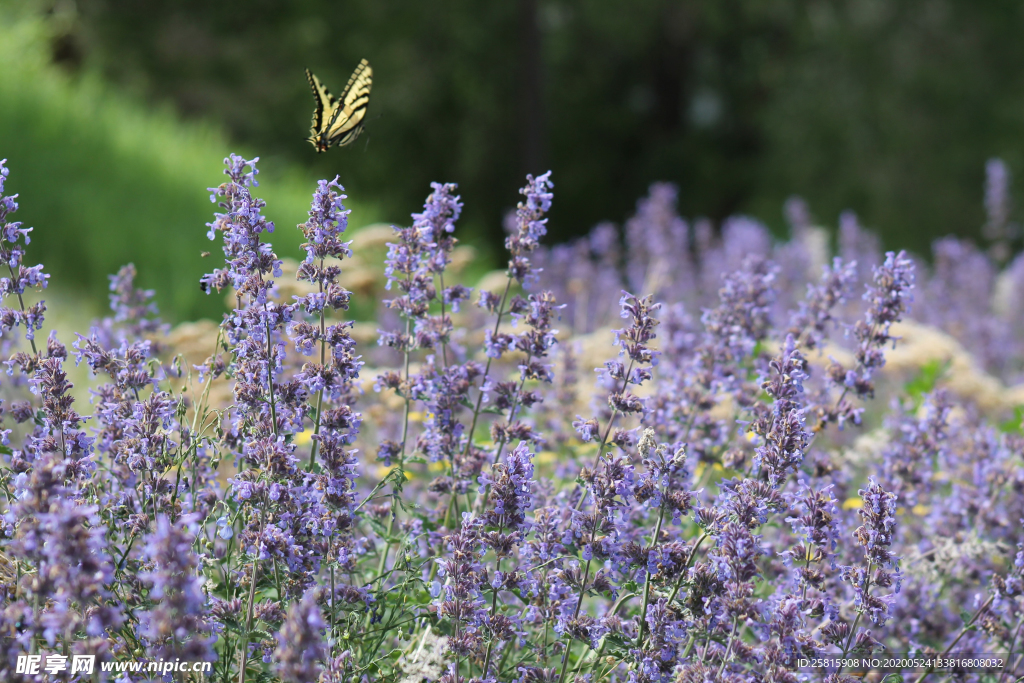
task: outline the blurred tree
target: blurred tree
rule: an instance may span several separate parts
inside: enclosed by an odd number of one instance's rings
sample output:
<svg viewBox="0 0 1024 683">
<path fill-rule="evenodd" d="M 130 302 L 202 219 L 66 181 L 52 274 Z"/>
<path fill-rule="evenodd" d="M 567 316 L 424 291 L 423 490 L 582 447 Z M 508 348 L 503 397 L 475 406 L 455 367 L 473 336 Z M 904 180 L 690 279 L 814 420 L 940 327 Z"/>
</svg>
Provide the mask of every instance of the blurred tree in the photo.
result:
<svg viewBox="0 0 1024 683">
<path fill-rule="evenodd" d="M 788 65 L 784 84 L 775 94 L 761 124 L 771 137 L 762 160 L 759 194 L 746 204 L 754 213 L 775 212 L 786 191 L 806 194 L 818 219 L 833 220 L 837 212 L 852 207 L 877 229 L 888 246 L 907 246 L 926 254 L 931 240 L 950 233 L 978 238 L 984 219 L 982 186 L 986 159 L 999 155 L 1019 172 L 1024 166 L 1024 49 L 1024 3 L 1008 0 L 899 0 L 820 0 L 807 4 L 806 26 L 798 58 Z"/>
<path fill-rule="evenodd" d="M 143 4 L 132 0 L 78 0 L 71 20 L 67 0 L 52 5 L 67 27 L 54 46 L 54 58 L 93 69 L 157 101 L 171 100 L 186 115 L 212 117 L 224 122 L 232 136 L 267 155 L 284 155 L 324 175 L 338 173 L 354 196 L 380 201 L 390 219 L 400 221 L 419 206 L 431 180 L 457 181 L 467 205 L 466 220 L 489 242 L 500 238 L 501 214 L 515 203 L 523 171 L 555 170 L 556 200 L 551 223 L 555 239 L 579 233 L 601 219 L 622 220 L 653 179 L 678 183 L 682 213 L 718 217 L 747 211 L 780 226 L 782 202 L 789 193 L 804 194 L 819 220 L 833 224 L 839 211 L 852 207 L 868 224 L 881 227 L 887 244 L 924 250 L 937 233 L 975 234 L 982 222 L 981 181 L 985 158 L 1002 154 L 1017 169 L 1022 163 L 1016 144 L 1024 134 L 1024 42 L 1018 40 L 1024 17 L 1021 3 L 1004 0 L 628 0 L 482 2 L 459 0 L 413 3 L 391 0 L 221 3 L 187 0 Z M 301 72 L 307 66 L 338 92 L 360 57 L 374 64 L 375 80 L 367 132 L 354 146 L 317 156 L 303 140 L 313 105 Z"/>
<path fill-rule="evenodd" d="M 73 54 L 72 64 L 98 65 L 112 79 L 157 101 L 170 99 L 185 115 L 212 116 L 224 122 L 233 136 L 268 154 L 287 155 L 326 174 L 337 172 L 353 194 L 383 202 L 394 221 L 419 206 L 431 180 L 457 181 L 467 202 L 467 220 L 498 239 L 502 213 L 514 204 L 523 173 L 554 169 L 557 197 L 551 225 L 557 239 L 582 231 L 601 219 L 625 217 L 653 179 L 679 182 L 685 211 L 719 217 L 741 208 L 754 190 L 754 166 L 765 142 L 759 119 L 802 23 L 796 0 L 697 0 L 693 2 L 598 0 L 583 3 L 519 0 L 515 3 L 481 3 L 470 0 L 342 2 L 317 0 L 289 3 L 253 0 L 241 12 L 237 5 L 186 0 L 144 4 L 129 0 L 78 0 L 78 16 L 55 46 L 55 58 Z M 319 156 L 304 142 L 313 103 L 301 72 L 308 65 L 337 93 L 362 56 L 374 65 L 375 81 L 366 136 L 351 147 Z"/>
</svg>

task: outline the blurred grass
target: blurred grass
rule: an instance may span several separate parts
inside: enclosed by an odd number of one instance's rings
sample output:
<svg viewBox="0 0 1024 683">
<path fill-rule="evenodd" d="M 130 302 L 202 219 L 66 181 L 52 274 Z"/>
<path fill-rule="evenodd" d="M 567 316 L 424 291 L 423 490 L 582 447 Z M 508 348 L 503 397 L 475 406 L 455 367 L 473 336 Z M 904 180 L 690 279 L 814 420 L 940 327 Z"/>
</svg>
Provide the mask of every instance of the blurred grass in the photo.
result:
<svg viewBox="0 0 1024 683">
<path fill-rule="evenodd" d="M 163 316 L 171 321 L 220 316 L 224 297 L 203 295 L 197 283 L 202 274 L 222 264 L 220 243 L 207 240 L 205 223 L 211 220 L 214 209 L 206 189 L 223 182 L 223 159 L 231 151 L 251 158 L 256 153 L 230 145 L 222 133 L 210 125 L 184 124 L 168 110 L 154 111 L 108 87 L 92 74 L 71 78 L 49 62 L 45 24 L 0 1 L 0 158 L 7 158 L 10 171 L 6 193 L 18 193 L 21 208 L 14 218 L 34 228 L 26 260 L 29 264 L 44 263 L 54 289 L 71 291 L 104 307 L 108 277 L 128 261 L 137 264 L 139 286 L 155 289 Z M 305 219 L 316 177 L 274 158 L 261 160 L 256 195 L 267 201 L 266 214 L 278 227 L 270 239 L 279 255 L 299 258 L 300 233 L 294 226 Z M 372 223 L 377 213 L 365 203 L 347 203 L 353 227 Z M 212 255 L 201 259 L 204 250 Z"/>
</svg>

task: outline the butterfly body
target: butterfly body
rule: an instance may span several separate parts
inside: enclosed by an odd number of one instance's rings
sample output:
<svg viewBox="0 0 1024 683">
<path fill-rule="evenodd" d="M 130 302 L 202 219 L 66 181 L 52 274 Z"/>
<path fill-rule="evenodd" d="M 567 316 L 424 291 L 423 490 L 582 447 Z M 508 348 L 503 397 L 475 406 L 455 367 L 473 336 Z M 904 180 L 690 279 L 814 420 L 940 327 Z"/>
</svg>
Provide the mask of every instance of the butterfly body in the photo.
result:
<svg viewBox="0 0 1024 683">
<path fill-rule="evenodd" d="M 336 98 L 324 87 L 316 76 L 307 69 L 306 74 L 316 101 L 311 128 L 311 134 L 308 140 L 315 148 L 318 153 L 327 151 L 333 145 L 344 146 L 354 141 L 361 133 L 366 115 L 372 81 L 372 69 L 367 61 L 363 58 L 353 73 L 340 97 Z"/>
</svg>

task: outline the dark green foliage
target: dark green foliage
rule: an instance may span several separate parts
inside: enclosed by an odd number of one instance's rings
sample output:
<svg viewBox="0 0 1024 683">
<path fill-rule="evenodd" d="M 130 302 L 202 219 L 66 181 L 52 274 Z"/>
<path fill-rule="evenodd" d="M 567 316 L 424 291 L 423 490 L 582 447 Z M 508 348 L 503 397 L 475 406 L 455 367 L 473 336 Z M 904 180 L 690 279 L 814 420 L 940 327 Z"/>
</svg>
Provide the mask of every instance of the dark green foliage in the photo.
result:
<svg viewBox="0 0 1024 683">
<path fill-rule="evenodd" d="M 908 397 L 913 401 L 915 406 L 919 406 L 926 395 L 931 394 L 935 389 L 939 380 L 943 378 L 950 366 L 950 362 L 936 359 L 924 364 L 913 378 L 904 384 L 904 390 Z"/>
<path fill-rule="evenodd" d="M 156 101 L 172 101 L 186 114 L 211 115 L 225 122 L 237 139 L 256 142 L 326 174 L 338 172 L 353 192 L 384 201 L 397 217 L 414 210 L 430 180 L 456 181 L 470 208 L 466 220 L 492 241 L 501 239 L 501 215 L 519 199 L 507 192 L 526 173 L 554 169 L 560 193 L 550 226 L 555 240 L 583 232 L 601 219 L 624 219 L 652 179 L 673 180 L 681 185 L 684 211 L 722 217 L 744 208 L 755 187 L 757 160 L 765 145 L 758 119 L 783 68 L 801 20 L 789 0 L 725 7 L 715 3 L 622 2 L 556 3 L 484 3 L 456 0 L 437 3 L 373 2 L 256 3 L 242 16 L 229 5 L 188 2 L 165 3 L 155 7 L 116 1 L 80 3 L 81 15 L 71 34 L 88 64 L 100 64 L 115 81 L 139 88 Z M 305 143 L 313 104 L 301 70 L 308 66 L 337 91 L 363 56 L 373 64 L 375 79 L 365 141 L 319 159 Z"/>
<path fill-rule="evenodd" d="M 24 20 L 2 24 L 11 16 L 0 8 L 0 153 L 14 173 L 8 190 L 21 195 L 18 219 L 33 230 L 27 256 L 30 265 L 42 262 L 58 274 L 49 284 L 59 289 L 86 290 L 105 309 L 108 277 L 129 261 L 137 264 L 141 286 L 157 289 L 160 307 L 172 320 L 207 316 L 218 318 L 225 309 L 223 297 L 202 295 L 198 278 L 222 261 L 219 245 L 207 239 L 205 223 L 211 221 L 215 208 L 203 188 L 222 183 L 222 160 L 229 148 L 223 136 L 208 126 L 183 125 L 168 111 L 150 112 L 89 76 L 69 78 L 55 71 L 40 48 L 47 34 L 38 23 Z M 271 239 L 283 255 L 301 259 L 301 235 L 293 227 L 305 219 L 309 204 L 307 188 L 312 180 L 280 158 L 264 163 L 260 189 L 271 204 L 267 214 L 281 226 Z M 356 208 L 352 224 L 365 225 L 369 214 Z M 211 258 L 200 258 L 202 251 L 212 251 Z"/>
<path fill-rule="evenodd" d="M 980 188 L 985 158 L 1001 154 L 1018 173 L 1022 165 L 1016 142 L 1024 132 L 1022 10 L 1018 3 L 962 0 L 818 0 L 632 0 L 476 2 L 470 0 L 280 3 L 258 0 L 241 13 L 232 4 L 185 1 L 141 4 L 127 0 L 81 0 L 54 49 L 67 63 L 99 66 L 113 79 L 190 114 L 224 120 L 236 139 L 296 160 L 325 176 L 338 172 L 354 194 L 384 201 L 391 219 L 414 211 L 429 180 L 457 181 L 468 203 L 466 221 L 492 242 L 500 238 L 500 215 L 518 199 L 507 192 L 523 173 L 553 169 L 560 187 L 550 229 L 555 240 L 581 233 L 601 219 L 623 220 L 651 180 L 679 183 L 681 213 L 718 218 L 745 211 L 781 228 L 780 204 L 791 192 L 806 196 L 818 221 L 829 224 L 847 207 L 883 233 L 886 246 L 926 251 L 931 238 L 948 233 L 975 235 L 983 220 Z M 366 138 L 351 148 L 317 158 L 303 141 L 313 106 L 301 70 L 310 67 L 337 90 L 362 56 L 374 65 L 375 81 Z"/>
</svg>

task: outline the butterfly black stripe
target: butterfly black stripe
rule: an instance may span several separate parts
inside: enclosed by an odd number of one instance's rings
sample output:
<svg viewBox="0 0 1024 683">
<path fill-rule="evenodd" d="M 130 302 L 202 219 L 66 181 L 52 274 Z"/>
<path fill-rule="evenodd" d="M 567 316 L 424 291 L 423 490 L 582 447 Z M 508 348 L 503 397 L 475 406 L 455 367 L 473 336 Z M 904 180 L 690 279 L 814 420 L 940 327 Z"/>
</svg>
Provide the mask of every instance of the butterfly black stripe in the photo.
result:
<svg viewBox="0 0 1024 683">
<path fill-rule="evenodd" d="M 317 152 L 323 152 L 334 145 L 343 146 L 352 142 L 358 137 L 362 130 L 368 107 L 370 90 L 372 85 L 372 69 L 365 58 L 355 69 L 340 97 L 336 98 L 322 85 L 317 77 L 307 69 L 306 74 L 316 101 L 311 128 L 311 134 L 308 140 L 316 148 Z"/>
</svg>

